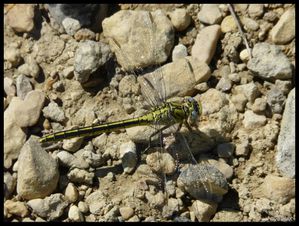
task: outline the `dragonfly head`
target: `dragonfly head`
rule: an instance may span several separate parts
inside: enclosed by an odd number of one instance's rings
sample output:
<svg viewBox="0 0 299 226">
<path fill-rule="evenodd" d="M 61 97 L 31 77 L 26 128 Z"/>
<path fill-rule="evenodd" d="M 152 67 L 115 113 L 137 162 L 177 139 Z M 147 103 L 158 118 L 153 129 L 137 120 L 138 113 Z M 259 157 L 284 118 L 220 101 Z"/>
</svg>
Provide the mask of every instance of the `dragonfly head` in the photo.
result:
<svg viewBox="0 0 299 226">
<path fill-rule="evenodd" d="M 198 101 L 191 97 L 187 97 L 185 102 L 189 111 L 188 123 L 192 126 L 197 125 L 198 119 L 202 112 L 202 106 L 200 101 Z"/>
</svg>

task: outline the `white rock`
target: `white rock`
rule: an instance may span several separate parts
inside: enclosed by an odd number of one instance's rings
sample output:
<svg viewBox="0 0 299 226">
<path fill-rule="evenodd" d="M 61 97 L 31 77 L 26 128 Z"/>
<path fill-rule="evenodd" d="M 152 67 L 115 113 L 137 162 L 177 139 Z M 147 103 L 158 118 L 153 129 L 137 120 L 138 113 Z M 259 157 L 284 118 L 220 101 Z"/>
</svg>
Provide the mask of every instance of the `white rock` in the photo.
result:
<svg viewBox="0 0 299 226">
<path fill-rule="evenodd" d="M 67 17 L 62 21 L 62 24 L 67 34 L 72 35 L 74 35 L 76 32 L 77 31 L 81 28 L 80 22 L 77 20 L 73 18 Z"/>
<path fill-rule="evenodd" d="M 130 141 L 129 142 L 123 143 L 120 146 L 119 150 L 120 154 L 120 158 L 122 159 L 122 164 L 125 173 L 130 173 L 135 169 L 137 162 L 136 146 L 134 142 Z"/>
<path fill-rule="evenodd" d="M 188 54 L 186 46 L 182 45 L 183 44 L 179 44 L 175 46 L 172 53 L 172 61 L 176 61 L 178 59 L 186 57 Z"/>
<path fill-rule="evenodd" d="M 65 192 L 65 196 L 66 200 L 67 200 L 72 203 L 76 202 L 79 196 L 78 190 L 77 189 L 73 183 L 69 183 L 66 188 Z"/>
<path fill-rule="evenodd" d="M 250 129 L 256 129 L 260 127 L 265 125 L 267 122 L 267 120 L 265 116 L 263 115 L 258 115 L 254 113 L 250 110 L 247 110 L 244 114 L 244 120 L 242 122 L 245 128 Z"/>
<path fill-rule="evenodd" d="M 201 9 L 199 13 L 198 14 L 198 18 L 200 22 L 205 23 L 210 25 L 220 23 L 222 16 L 218 6 L 218 4 L 203 4 Z"/>
<path fill-rule="evenodd" d="M 191 20 L 191 16 L 187 13 L 185 8 L 177 8 L 172 12 L 170 14 L 171 21 L 173 25 L 176 29 L 178 31 L 182 31 L 186 29 L 190 24 Z"/>
<path fill-rule="evenodd" d="M 68 217 L 71 221 L 76 222 L 80 222 L 84 221 L 84 218 L 78 207 L 76 205 L 72 205 L 74 206 L 71 206 L 68 213 Z"/>
</svg>

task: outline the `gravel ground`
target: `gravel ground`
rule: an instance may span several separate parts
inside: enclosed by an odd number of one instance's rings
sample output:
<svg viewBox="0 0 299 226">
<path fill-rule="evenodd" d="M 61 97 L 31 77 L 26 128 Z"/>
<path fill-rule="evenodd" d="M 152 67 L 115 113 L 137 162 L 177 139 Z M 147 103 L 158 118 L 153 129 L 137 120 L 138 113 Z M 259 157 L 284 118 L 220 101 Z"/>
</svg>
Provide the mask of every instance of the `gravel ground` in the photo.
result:
<svg viewBox="0 0 299 226">
<path fill-rule="evenodd" d="M 294 85 L 295 69 L 295 7 L 291 4 L 156 4 L 88 5 L 46 4 L 5 4 L 4 12 L 4 220 L 13 222 L 52 221 L 76 222 L 121 221 L 186 221 L 211 222 L 250 221 L 262 222 L 277 221 L 295 221 L 295 89 Z M 137 117 L 145 113 L 151 103 L 145 103 L 144 90 L 135 78 L 137 74 L 152 81 L 156 90 L 165 90 L 166 99 L 191 96 L 202 104 L 202 113 L 197 127 L 191 132 L 184 125 L 180 130 L 181 136 L 170 131 L 163 135 L 164 150 L 155 145 L 145 152 L 149 136 L 155 131 L 152 127 L 140 126 L 87 138 L 76 138 L 41 145 L 38 140 L 44 133 Z"/>
</svg>

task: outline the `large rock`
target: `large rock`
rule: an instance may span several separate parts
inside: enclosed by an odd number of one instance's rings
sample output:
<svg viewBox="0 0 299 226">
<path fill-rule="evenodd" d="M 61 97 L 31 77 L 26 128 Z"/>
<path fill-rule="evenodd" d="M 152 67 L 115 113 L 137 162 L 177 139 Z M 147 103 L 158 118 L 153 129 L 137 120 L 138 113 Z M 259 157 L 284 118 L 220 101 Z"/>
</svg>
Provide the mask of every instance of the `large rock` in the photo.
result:
<svg viewBox="0 0 299 226">
<path fill-rule="evenodd" d="M 110 17 L 105 19 L 102 24 L 104 36 L 108 38 L 112 51 L 116 53 L 117 60 L 122 67 L 126 70 L 133 70 L 139 68 L 143 68 L 147 66 L 159 64 L 165 62 L 172 49 L 174 41 L 174 30 L 171 22 L 163 12 L 159 10 L 153 12 L 143 11 L 121 10 Z"/>
</svg>

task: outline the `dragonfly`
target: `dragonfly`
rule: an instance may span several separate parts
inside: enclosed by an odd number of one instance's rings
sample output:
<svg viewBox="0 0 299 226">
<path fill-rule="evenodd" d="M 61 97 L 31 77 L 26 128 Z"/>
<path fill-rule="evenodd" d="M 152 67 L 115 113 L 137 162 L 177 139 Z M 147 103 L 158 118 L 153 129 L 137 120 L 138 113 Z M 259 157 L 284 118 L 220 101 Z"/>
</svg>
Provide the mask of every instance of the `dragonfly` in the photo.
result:
<svg viewBox="0 0 299 226">
<path fill-rule="evenodd" d="M 155 128 L 155 131 L 150 135 L 148 146 L 145 151 L 151 148 L 152 139 L 157 135 L 160 135 L 160 144 L 162 150 L 162 136 L 163 132 L 170 128 L 175 128 L 178 132 L 183 125 L 191 132 L 198 126 L 199 120 L 202 113 L 202 104 L 199 100 L 190 96 L 185 97 L 180 101 L 169 101 L 167 100 L 166 86 L 163 77 L 163 71 L 158 68 L 155 72 L 153 77 L 139 76 L 134 73 L 141 88 L 141 93 L 151 108 L 148 112 L 138 117 L 88 126 L 74 129 L 65 130 L 44 135 L 39 141 L 42 143 L 59 141 L 76 137 L 92 137 L 100 135 L 104 133 L 108 133 L 128 128 L 139 126 L 150 126 Z M 154 35 L 155 31 L 155 24 L 150 12 L 147 18 L 145 18 L 149 33 L 149 40 L 145 42 L 151 46 L 156 40 Z M 110 38 L 111 43 L 119 54 L 118 56 L 122 58 L 121 62 L 127 62 L 131 63 L 131 60 L 122 48 L 122 47 L 115 39 Z M 183 142 L 191 156 L 193 164 L 197 164 L 197 163 L 185 139 L 183 137 Z M 212 189 L 209 182 L 207 184 L 197 181 L 203 184 L 203 185 L 208 194 Z M 209 174 L 208 167 L 200 167 L 207 171 L 199 175 L 203 178 Z M 149 48 L 153 50 L 151 53 L 155 56 L 156 52 L 154 47 L 150 46 Z M 165 174 L 163 179 L 165 181 Z"/>
</svg>

